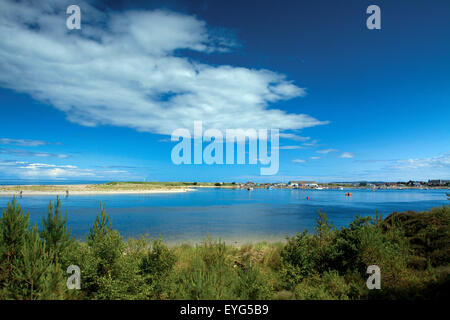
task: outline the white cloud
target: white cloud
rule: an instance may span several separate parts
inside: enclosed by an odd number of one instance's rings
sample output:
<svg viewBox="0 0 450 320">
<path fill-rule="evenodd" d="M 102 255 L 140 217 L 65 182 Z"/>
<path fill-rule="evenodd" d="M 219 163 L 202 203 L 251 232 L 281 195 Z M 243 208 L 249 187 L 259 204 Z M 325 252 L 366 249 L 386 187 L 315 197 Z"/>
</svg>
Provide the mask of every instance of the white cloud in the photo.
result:
<svg viewBox="0 0 450 320">
<path fill-rule="evenodd" d="M 84 169 L 71 165 L 62 165 L 39 163 L 34 163 L 19 161 L 5 161 L 0 163 L 0 171 L 2 171 L 6 174 L 22 178 L 49 178 L 53 179 L 68 178 L 72 178 L 95 177 L 97 173 L 90 169 Z"/>
<path fill-rule="evenodd" d="M 4 138 L 0 138 L 0 144 L 9 145 L 13 145 L 29 147 L 33 147 L 47 145 L 51 143 L 43 141 L 37 140 L 32 140 L 16 139 Z"/>
<path fill-rule="evenodd" d="M 86 169 L 82 169 L 74 168 L 68 169 L 60 167 L 48 168 L 30 167 L 20 173 L 21 178 L 56 178 L 54 179 L 63 178 L 70 178 L 91 177 L 95 177 L 95 173 L 91 171 Z"/>
<path fill-rule="evenodd" d="M 354 157 L 354 153 L 348 152 L 343 152 L 340 156 L 340 158 L 352 158 Z"/>
<path fill-rule="evenodd" d="M 339 150 L 335 149 L 327 149 L 323 150 L 320 150 L 316 151 L 317 153 L 322 154 L 327 154 L 331 152 L 336 152 Z"/>
<path fill-rule="evenodd" d="M 293 160 L 292 161 L 292 162 L 299 163 L 304 163 L 307 161 L 303 159 L 295 159 Z"/>
<path fill-rule="evenodd" d="M 65 26 L 65 10 L 71 1 L 34 2 L 30 5 L 8 1 L 0 1 L 0 86 L 30 94 L 36 99 L 50 104 L 65 113 L 68 120 L 85 126 L 108 125 L 129 127 L 137 130 L 169 135 L 175 128 L 191 128 L 194 120 L 203 120 L 205 127 L 213 127 L 222 130 L 228 128 L 277 128 L 281 130 L 300 129 L 327 123 L 304 114 L 290 114 L 272 107 L 278 101 L 304 96 L 305 91 L 279 73 L 226 65 L 213 66 L 183 57 L 180 50 L 192 50 L 209 54 L 215 51 L 226 51 L 233 42 L 227 39 L 214 36 L 203 21 L 191 16 L 161 10 L 151 11 L 135 11 L 102 13 L 83 2 L 78 2 L 82 11 L 82 29 L 69 31 Z"/>
<path fill-rule="evenodd" d="M 309 147 L 316 146 L 318 141 L 319 140 L 312 140 L 312 141 L 304 143 L 302 144 L 305 146 Z"/>
<path fill-rule="evenodd" d="M 310 139 L 310 137 L 295 135 L 297 134 L 287 133 L 279 133 L 279 137 L 297 141 L 306 141 Z"/>
<path fill-rule="evenodd" d="M 6 149 L 0 148 L 0 154 L 10 154 L 15 156 L 24 157 L 46 157 L 63 158 L 67 158 L 68 156 L 64 154 L 57 154 L 45 152 L 36 151 L 32 151 L 19 149 Z"/>
<path fill-rule="evenodd" d="M 11 160 L 0 160 L 0 172 L 5 176 L 24 179 L 71 179 L 69 178 L 78 179 L 113 179 L 119 173 L 121 174 L 121 178 L 135 178 L 136 176 L 128 171 L 124 170 L 97 169 L 85 168 L 80 168 L 74 165 L 65 165 L 42 163 L 36 163 Z"/>
<path fill-rule="evenodd" d="M 77 169 L 77 167 L 72 165 L 56 165 L 52 164 L 34 163 L 24 163 L 25 165 L 18 168 L 27 169 L 46 168 L 56 168 L 73 169 Z"/>
<path fill-rule="evenodd" d="M 316 156 L 311 156 L 310 159 L 316 160 L 321 158 L 317 156 Z"/>
<path fill-rule="evenodd" d="M 398 169 L 450 169 L 450 153 L 449 153 L 438 156 L 420 159 L 416 159 L 398 160 L 393 163 L 389 168 Z"/>
<path fill-rule="evenodd" d="M 302 149 L 302 147 L 300 146 L 295 145 L 291 145 L 289 146 L 280 146 L 279 149 L 290 150 L 298 149 Z"/>
</svg>

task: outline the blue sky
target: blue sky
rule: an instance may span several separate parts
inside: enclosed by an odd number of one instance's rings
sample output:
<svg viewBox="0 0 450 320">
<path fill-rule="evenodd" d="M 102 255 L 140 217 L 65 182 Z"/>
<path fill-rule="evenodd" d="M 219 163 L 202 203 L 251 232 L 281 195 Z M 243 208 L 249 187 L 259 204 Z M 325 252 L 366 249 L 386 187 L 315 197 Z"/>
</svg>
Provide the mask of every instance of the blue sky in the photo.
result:
<svg viewBox="0 0 450 320">
<path fill-rule="evenodd" d="M 345 5 L 336 1 L 173 1 L 94 2 L 66 1 L 1 2 L 0 10 L 0 179 L 76 180 L 219 181 L 283 181 L 303 179 L 322 181 L 395 180 L 450 178 L 450 1 L 345 1 Z M 170 133 L 177 128 L 193 129 L 193 120 L 202 120 L 209 128 L 280 128 L 280 170 L 275 176 L 260 176 L 260 167 L 253 165 L 174 165 L 171 160 Z M 79 4 L 82 13 L 81 30 L 67 30 L 65 9 L 71 4 Z M 381 30 L 367 30 L 365 8 L 376 3 L 381 9 Z"/>
</svg>

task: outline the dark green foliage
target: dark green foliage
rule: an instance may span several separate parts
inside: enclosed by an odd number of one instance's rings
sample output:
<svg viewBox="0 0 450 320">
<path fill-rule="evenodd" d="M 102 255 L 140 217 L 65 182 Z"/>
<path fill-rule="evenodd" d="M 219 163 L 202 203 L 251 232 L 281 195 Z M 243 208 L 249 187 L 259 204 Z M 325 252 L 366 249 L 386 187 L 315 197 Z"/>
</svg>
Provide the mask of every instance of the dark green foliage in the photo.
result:
<svg viewBox="0 0 450 320">
<path fill-rule="evenodd" d="M 246 269 L 238 268 L 238 279 L 236 282 L 234 290 L 235 295 L 240 299 L 251 300 L 259 300 L 270 299 L 272 295 L 272 289 L 266 280 L 264 276 L 257 267 L 250 263 Z"/>
<path fill-rule="evenodd" d="M 7 208 L 2 212 L 2 216 L 0 220 L 0 298 L 8 298 L 14 294 L 14 290 L 16 283 L 15 279 L 13 275 L 14 265 L 18 264 L 22 258 L 22 254 L 25 243 L 27 239 L 27 233 L 29 225 L 29 214 L 25 214 L 24 210 L 17 203 L 16 199 L 14 198 L 10 203 L 9 201 Z"/>
<path fill-rule="evenodd" d="M 160 239 L 153 241 L 151 247 L 142 259 L 139 266 L 146 283 L 151 286 L 151 293 L 154 298 L 163 298 L 163 292 L 168 288 L 169 284 L 168 279 L 175 265 L 177 258 Z"/>
<path fill-rule="evenodd" d="M 25 241 L 21 251 L 21 259 L 15 259 L 13 267 L 13 276 L 17 286 L 16 292 L 17 298 L 28 299 L 32 300 L 37 299 L 48 298 L 48 271 L 52 262 L 52 260 L 46 250 L 44 242 L 40 239 L 37 224 L 31 228 L 31 232 L 27 233 Z"/>
<path fill-rule="evenodd" d="M 216 242 L 209 238 L 195 248 L 190 259 L 189 265 L 175 274 L 173 281 L 174 285 L 172 293 L 168 298 L 181 299 L 266 299 L 271 297 L 271 289 L 267 281 L 258 269 L 250 261 L 246 261 L 246 264 L 233 264 L 232 253 L 229 248 L 221 241 Z"/>
<path fill-rule="evenodd" d="M 151 248 L 143 258 L 140 267 L 143 273 L 149 275 L 157 277 L 167 275 L 171 271 L 174 266 L 176 262 L 176 257 L 167 247 L 160 239 L 153 241 Z"/>
<path fill-rule="evenodd" d="M 87 246 L 83 248 L 85 257 L 82 261 L 83 275 L 82 279 L 88 295 L 96 298 L 113 299 L 117 297 L 117 291 L 120 287 L 116 285 L 116 279 L 120 272 L 120 258 L 122 257 L 125 245 L 118 231 L 113 230 L 111 220 L 109 216 L 106 212 L 104 206 L 100 203 L 100 214 L 98 214 L 86 242 Z"/>
<path fill-rule="evenodd" d="M 312 247 L 311 239 L 306 230 L 303 234 L 298 233 L 296 237 L 289 238 L 286 245 L 280 253 L 282 260 L 285 264 L 282 273 L 284 276 L 288 288 L 292 288 L 295 284 L 299 282 L 304 278 L 309 276 L 313 271 L 315 266 L 314 255 L 311 251 Z"/>
<path fill-rule="evenodd" d="M 175 281 L 177 290 L 174 292 L 172 297 L 178 299 L 222 299 L 233 296 L 231 285 L 233 276 L 232 262 L 227 257 L 227 248 L 223 242 L 215 242 L 210 238 L 196 247 L 190 260 L 190 264 L 181 272 L 177 276 Z"/>
<path fill-rule="evenodd" d="M 318 216 L 316 219 L 316 224 L 315 231 L 317 236 L 318 236 L 321 243 L 325 243 L 330 240 L 335 229 L 334 225 L 329 222 L 328 217 L 320 208 L 318 212 Z"/>
<path fill-rule="evenodd" d="M 67 228 L 67 211 L 64 219 L 60 211 L 61 203 L 58 196 L 53 213 L 53 205 L 51 200 L 49 204 L 47 218 L 43 217 L 42 221 L 43 229 L 41 233 L 41 237 L 45 240 L 47 249 L 51 256 L 54 264 L 58 264 L 62 254 L 71 243 L 71 232 Z"/>
<path fill-rule="evenodd" d="M 405 235 L 410 243 L 413 254 L 413 263 L 415 267 L 425 269 L 429 263 L 433 266 L 450 265 L 450 206 L 444 206 L 431 209 L 432 210 L 419 213 L 411 211 L 400 213 L 395 212 L 386 218 L 383 228 L 389 230 L 395 228 L 395 221 L 401 222 Z"/>
<path fill-rule="evenodd" d="M 65 272 L 66 268 L 71 264 L 70 261 L 64 261 L 64 253 L 68 251 L 73 242 L 70 231 L 67 226 L 67 211 L 64 218 L 61 213 L 61 203 L 58 196 L 55 205 L 50 201 L 48 208 L 47 217 L 44 216 L 42 220 L 43 229 L 40 234 L 46 245 L 46 250 L 53 263 L 49 271 L 48 284 L 50 292 L 50 299 L 63 299 L 67 292 L 65 282 L 66 273 Z"/>
<path fill-rule="evenodd" d="M 2 259 L 9 268 L 7 269 L 11 270 L 11 266 L 16 258 L 20 255 L 26 239 L 26 236 L 29 225 L 29 214 L 26 214 L 14 198 L 8 205 L 7 209 L 3 211 L 0 221 L 1 238 L 2 246 L 4 250 Z"/>
<path fill-rule="evenodd" d="M 105 210 L 104 206 L 101 202 L 100 205 L 100 214 L 101 215 L 97 214 L 96 219 L 93 226 L 90 230 L 90 233 L 87 238 L 87 243 L 90 244 L 94 243 L 97 239 L 101 239 L 99 238 L 103 237 L 112 231 L 112 227 L 111 218 L 107 214 Z"/>
<path fill-rule="evenodd" d="M 344 277 L 340 276 L 335 270 L 330 272 L 325 272 L 321 275 L 316 273 L 303 281 L 295 288 L 295 298 L 302 300 L 346 300 L 350 299 L 351 293 L 351 286 L 347 282 Z"/>
</svg>

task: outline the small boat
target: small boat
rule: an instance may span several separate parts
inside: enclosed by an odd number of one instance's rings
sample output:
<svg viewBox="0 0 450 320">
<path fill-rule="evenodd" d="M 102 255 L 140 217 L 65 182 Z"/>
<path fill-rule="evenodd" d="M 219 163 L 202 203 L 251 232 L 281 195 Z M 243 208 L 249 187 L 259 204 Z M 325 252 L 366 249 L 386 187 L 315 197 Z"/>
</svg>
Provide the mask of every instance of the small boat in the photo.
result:
<svg viewBox="0 0 450 320">
<path fill-rule="evenodd" d="M 342 187 L 340 187 L 339 190 L 344 190 L 344 188 Z"/>
<path fill-rule="evenodd" d="M 247 190 L 250 191 L 254 189 L 253 187 L 248 187 Z"/>
</svg>

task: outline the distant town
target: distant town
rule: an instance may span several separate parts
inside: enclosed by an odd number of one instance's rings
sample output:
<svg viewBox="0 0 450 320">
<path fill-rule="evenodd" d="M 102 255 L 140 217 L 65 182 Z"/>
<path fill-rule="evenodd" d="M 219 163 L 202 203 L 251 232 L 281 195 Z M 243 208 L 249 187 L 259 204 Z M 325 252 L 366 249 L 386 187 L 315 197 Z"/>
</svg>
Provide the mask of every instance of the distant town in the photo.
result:
<svg viewBox="0 0 450 320">
<path fill-rule="evenodd" d="M 369 182 L 365 181 L 357 182 L 341 182 L 323 183 L 312 181 L 290 181 L 286 183 L 258 183 L 254 182 L 240 183 L 216 183 L 215 186 L 232 187 L 246 189 L 262 188 L 269 189 L 281 188 L 288 189 L 333 189 L 356 188 L 381 189 L 406 189 L 415 188 L 419 189 L 450 188 L 450 180 L 439 180 L 417 181 L 412 180 L 405 182 Z"/>
</svg>

